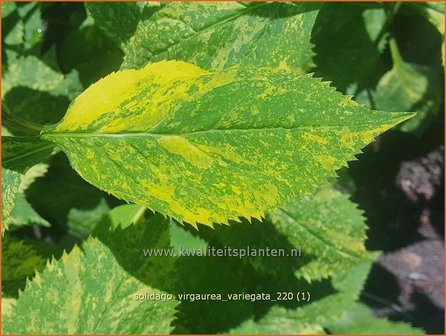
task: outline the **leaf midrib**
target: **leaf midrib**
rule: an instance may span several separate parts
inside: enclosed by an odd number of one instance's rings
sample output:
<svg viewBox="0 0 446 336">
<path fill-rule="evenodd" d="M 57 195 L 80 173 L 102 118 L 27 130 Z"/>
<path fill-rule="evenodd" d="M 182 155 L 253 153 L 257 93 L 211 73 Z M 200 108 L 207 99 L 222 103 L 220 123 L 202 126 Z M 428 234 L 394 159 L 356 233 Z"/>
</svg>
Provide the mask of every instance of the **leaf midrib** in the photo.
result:
<svg viewBox="0 0 446 336">
<path fill-rule="evenodd" d="M 220 132 L 242 132 L 265 131 L 287 130 L 312 129 L 319 129 L 323 128 L 332 129 L 347 129 L 350 131 L 357 129 L 357 128 L 370 130 L 370 126 L 373 126 L 373 122 L 355 125 L 319 125 L 307 126 L 285 127 L 250 128 L 238 128 L 218 129 L 202 130 L 183 133 L 162 133 L 140 132 L 117 133 L 87 132 L 48 132 L 42 134 L 43 138 L 69 137 L 76 138 L 101 137 L 119 138 L 124 137 L 151 137 L 174 136 L 186 136 L 194 134 L 219 133 Z"/>
</svg>

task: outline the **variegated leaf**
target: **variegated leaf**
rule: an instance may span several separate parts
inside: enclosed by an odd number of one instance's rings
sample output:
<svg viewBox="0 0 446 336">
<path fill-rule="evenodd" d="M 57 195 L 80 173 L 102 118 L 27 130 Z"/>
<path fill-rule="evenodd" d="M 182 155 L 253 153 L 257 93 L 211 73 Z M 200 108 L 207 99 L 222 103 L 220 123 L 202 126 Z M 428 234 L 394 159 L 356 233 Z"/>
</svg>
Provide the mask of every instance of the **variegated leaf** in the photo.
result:
<svg viewBox="0 0 446 336">
<path fill-rule="evenodd" d="M 208 72 L 188 63 L 169 61 L 150 65 L 140 70 L 126 70 L 111 74 L 93 85 L 75 100 L 60 123 L 44 128 L 43 137 L 58 144 L 69 157 L 72 165 L 84 179 L 118 197 L 150 208 L 179 220 L 193 224 L 227 223 L 240 217 L 262 218 L 265 211 L 283 206 L 298 196 L 311 193 L 327 176 L 331 176 L 376 136 L 400 122 L 410 118 L 413 114 L 371 111 L 337 92 L 326 83 L 307 75 L 300 76 L 294 70 L 274 68 L 245 68 L 236 66 L 220 72 Z"/>
</svg>

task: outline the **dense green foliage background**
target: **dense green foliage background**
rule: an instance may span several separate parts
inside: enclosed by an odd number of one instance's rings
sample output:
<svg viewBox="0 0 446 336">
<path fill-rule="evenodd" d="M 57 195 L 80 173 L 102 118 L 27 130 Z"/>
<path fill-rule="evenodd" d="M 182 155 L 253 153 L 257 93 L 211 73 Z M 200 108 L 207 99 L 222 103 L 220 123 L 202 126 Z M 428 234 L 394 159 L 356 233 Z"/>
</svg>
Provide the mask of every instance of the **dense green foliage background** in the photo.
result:
<svg viewBox="0 0 446 336">
<path fill-rule="evenodd" d="M 379 254 L 375 250 L 389 250 L 401 243 L 396 237 L 404 236 L 406 228 L 399 225 L 388 236 L 382 214 L 390 205 L 382 196 L 382 190 L 395 182 L 395 172 L 402 160 L 425 153 L 443 142 L 443 67 L 444 11 L 442 3 L 354 3 L 269 4 L 99 3 L 60 3 L 2 3 L 2 164 L 3 216 L 8 208 L 8 231 L 3 217 L 2 259 L 3 332 L 8 333 L 229 333 L 424 333 L 423 326 L 403 317 L 396 322 L 374 317 L 370 309 L 360 298 L 372 264 Z M 358 161 L 338 171 L 339 178 L 330 178 L 315 195 L 295 200 L 287 209 L 270 212 L 263 222 L 256 220 L 209 228 L 200 225 L 198 231 L 135 205 L 128 205 L 84 181 L 71 167 L 65 155 L 53 146 L 38 139 L 39 125 L 54 124 L 62 118 L 72 100 L 99 79 L 118 69 L 138 68 L 148 63 L 172 59 L 184 60 L 208 70 L 222 70 L 234 64 L 256 64 L 280 66 L 285 58 L 287 65 L 330 82 L 337 90 L 370 108 L 390 112 L 415 111 L 418 115 L 386 134 L 368 147 Z M 180 248 L 251 247 L 303 248 L 302 258 L 273 258 L 143 257 L 144 248 Z M 310 292 L 311 302 L 285 301 L 180 301 L 134 301 L 134 293 L 247 293 Z M 212 36 L 204 42 L 200 35 L 210 31 Z M 293 19 L 300 25 L 296 36 Z M 13 193 L 8 185 L 17 185 Z"/>
</svg>

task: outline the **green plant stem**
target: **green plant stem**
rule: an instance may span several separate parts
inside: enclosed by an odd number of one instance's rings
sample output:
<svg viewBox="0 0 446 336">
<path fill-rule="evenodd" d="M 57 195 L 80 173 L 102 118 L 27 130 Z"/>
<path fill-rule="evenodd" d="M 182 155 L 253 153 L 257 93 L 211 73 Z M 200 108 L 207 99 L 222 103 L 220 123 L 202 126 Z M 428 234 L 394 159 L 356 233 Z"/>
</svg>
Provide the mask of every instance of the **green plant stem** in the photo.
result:
<svg viewBox="0 0 446 336">
<path fill-rule="evenodd" d="M 393 36 L 390 40 L 389 45 L 390 43 L 390 48 L 393 64 L 395 68 L 399 68 L 404 64 L 404 60 L 402 58 L 397 45 L 396 40 Z"/>
<path fill-rule="evenodd" d="M 399 68 L 404 64 L 404 60 L 402 58 L 396 42 L 396 38 L 392 34 L 389 42 L 391 55 L 393 63 L 394 68 Z M 395 5 L 394 3 L 392 10 L 390 11 L 388 20 L 390 24 L 394 19 L 396 15 L 402 4 L 403 3 L 396 3 Z"/>
<path fill-rule="evenodd" d="M 378 45 L 389 30 L 390 27 L 402 3 L 396 3 L 390 8 L 385 9 L 387 17 L 385 22 L 382 27 L 377 37 L 374 42 L 377 46 Z"/>
<path fill-rule="evenodd" d="M 3 125 L 12 130 L 18 131 L 24 133 L 28 135 L 40 135 L 43 128 L 43 125 L 27 121 L 15 115 L 10 111 L 8 107 L 2 104 L 2 121 Z"/>
</svg>

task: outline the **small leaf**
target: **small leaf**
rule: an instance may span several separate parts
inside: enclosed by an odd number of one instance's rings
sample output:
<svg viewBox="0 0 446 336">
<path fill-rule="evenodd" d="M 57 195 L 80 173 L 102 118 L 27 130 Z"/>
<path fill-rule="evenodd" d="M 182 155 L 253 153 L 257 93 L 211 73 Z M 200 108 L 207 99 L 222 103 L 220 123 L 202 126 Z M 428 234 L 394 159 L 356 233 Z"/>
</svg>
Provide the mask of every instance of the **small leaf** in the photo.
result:
<svg viewBox="0 0 446 336">
<path fill-rule="evenodd" d="M 136 2 L 104 2 L 100 3 L 86 2 L 85 5 L 88 11 L 94 18 L 96 25 L 108 36 L 119 45 L 125 45 L 133 35 L 140 18 L 141 13 Z"/>
<path fill-rule="evenodd" d="M 95 228 L 102 219 L 109 211 L 110 209 L 105 200 L 102 197 L 97 205 L 97 206 L 91 209 L 78 209 L 74 207 L 70 209 L 67 217 L 69 233 L 74 236 L 81 238 L 86 238 L 93 232 Z"/>
<path fill-rule="evenodd" d="M 22 52 L 34 49 L 43 41 L 43 33 L 45 29 L 44 22 L 42 19 L 41 8 L 41 4 L 36 2 L 31 3 L 2 4 L 2 21 L 5 49 L 10 46 L 19 47 L 18 49 Z"/>
<path fill-rule="evenodd" d="M 20 189 L 21 183 L 29 183 L 28 179 L 32 180 L 34 174 L 29 174 L 25 179 L 25 173 L 33 166 L 45 160 L 55 152 L 54 144 L 42 140 L 38 138 L 28 137 L 16 137 L 2 136 L 2 233 L 7 230 L 11 222 L 11 214 L 18 196 L 21 191 Z M 24 187 L 22 184 L 22 192 Z"/>
<path fill-rule="evenodd" d="M 16 297 L 19 289 L 24 290 L 26 278 L 32 278 L 36 271 L 41 271 L 45 268 L 46 258 L 42 256 L 32 244 L 23 241 L 8 237 L 4 237 L 2 240 L 2 293 L 3 297 Z"/>
<path fill-rule="evenodd" d="M 16 10 L 16 4 L 13 2 L 2 2 L 1 5 L 1 15 L 2 19 L 6 18 L 7 17 Z"/>
<path fill-rule="evenodd" d="M 123 205 L 115 207 L 112 212 L 113 214 L 111 222 L 111 229 L 113 230 L 118 228 L 122 229 L 126 229 L 129 225 L 137 224 L 144 216 L 146 208 L 137 205 L 131 204 Z"/>
<path fill-rule="evenodd" d="M 173 220 L 171 220 L 170 227 L 170 238 L 171 244 L 174 249 L 178 250 L 183 249 L 197 250 L 205 251 L 208 246 L 207 242 L 203 240 L 198 237 L 194 236 L 189 232 L 185 230 L 185 227 L 179 225 Z"/>
<path fill-rule="evenodd" d="M 49 91 L 57 87 L 62 82 L 64 78 L 62 74 L 58 73 L 47 66 L 37 58 L 33 56 L 30 56 L 25 58 L 19 58 L 8 67 L 8 71 L 4 75 L 2 86 L 2 93 L 3 97 L 13 86 L 28 86 L 33 89 L 41 91 Z"/>
<path fill-rule="evenodd" d="M 114 206 L 119 203 L 115 198 L 99 190 L 81 178 L 71 167 L 65 155 L 61 154 L 53 156 L 49 162 L 49 168 L 47 173 L 30 186 L 26 193 L 27 198 L 37 212 L 49 220 L 54 227 L 58 227 L 77 238 L 87 237 L 101 220 L 104 215 Z"/>
<path fill-rule="evenodd" d="M 140 70 L 125 70 L 112 74 L 93 85 L 74 101 L 61 122 L 43 129 L 43 138 L 55 142 L 66 152 L 72 165 L 84 179 L 119 198 L 139 204 L 193 225 L 201 224 L 224 223 L 244 217 L 261 218 L 265 211 L 283 206 L 297 196 L 311 193 L 327 176 L 331 176 L 376 136 L 398 123 L 410 118 L 413 114 L 371 111 L 344 97 L 326 84 L 308 75 L 298 76 L 295 71 L 272 68 L 231 68 L 221 72 L 210 73 L 188 63 L 171 61 L 150 65 Z"/>
<path fill-rule="evenodd" d="M 72 99 L 81 92 L 80 82 L 74 73 L 64 75 L 52 69 L 36 57 L 34 56 L 28 56 L 16 59 L 9 65 L 8 70 L 3 76 L 2 91 L 2 96 L 5 96 L 12 88 L 20 86 L 43 92 L 49 92 L 55 96 L 61 95 L 66 96 Z"/>
<path fill-rule="evenodd" d="M 27 200 L 23 193 L 18 193 L 11 215 L 11 225 L 16 228 L 18 227 L 30 225 L 38 225 L 46 227 L 50 226 L 49 222 L 43 218 L 38 214 Z"/>
<path fill-rule="evenodd" d="M 412 119 L 399 127 L 403 131 L 409 132 L 414 131 L 421 133 L 428 125 L 437 112 L 441 99 L 441 92 L 439 83 L 435 75 L 429 68 L 415 64 L 407 63 L 402 59 L 395 41 L 393 38 L 390 43 L 393 61 L 393 67 L 380 80 L 373 95 L 373 99 L 377 108 L 381 110 L 390 111 L 416 111 L 417 115 Z"/>
<path fill-rule="evenodd" d="M 314 51 L 316 54 L 314 58 L 316 65 L 315 71 L 317 76 L 321 77 L 325 80 L 332 81 L 334 86 L 343 93 L 353 95 L 365 89 L 375 87 L 380 77 L 386 70 L 380 54 L 385 45 L 386 37 L 384 28 L 387 18 L 384 8 L 377 3 L 369 3 L 359 6 L 355 3 L 324 3 L 316 20 L 312 35 L 312 40 L 315 45 Z"/>
</svg>

